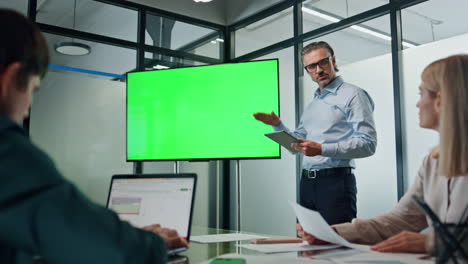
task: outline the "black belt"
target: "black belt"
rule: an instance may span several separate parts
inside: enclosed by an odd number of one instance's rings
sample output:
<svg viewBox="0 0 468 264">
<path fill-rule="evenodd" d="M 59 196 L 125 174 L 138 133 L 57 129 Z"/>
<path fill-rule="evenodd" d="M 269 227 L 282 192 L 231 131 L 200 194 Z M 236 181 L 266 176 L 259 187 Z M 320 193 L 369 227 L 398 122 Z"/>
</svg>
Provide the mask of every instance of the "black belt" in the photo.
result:
<svg viewBox="0 0 468 264">
<path fill-rule="evenodd" d="M 338 175 L 351 174 L 352 172 L 352 168 L 350 167 L 339 167 L 337 168 L 331 168 L 316 170 L 312 170 L 314 169 L 309 170 L 303 169 L 302 172 L 302 177 L 311 179 L 319 177 L 329 176 Z"/>
</svg>

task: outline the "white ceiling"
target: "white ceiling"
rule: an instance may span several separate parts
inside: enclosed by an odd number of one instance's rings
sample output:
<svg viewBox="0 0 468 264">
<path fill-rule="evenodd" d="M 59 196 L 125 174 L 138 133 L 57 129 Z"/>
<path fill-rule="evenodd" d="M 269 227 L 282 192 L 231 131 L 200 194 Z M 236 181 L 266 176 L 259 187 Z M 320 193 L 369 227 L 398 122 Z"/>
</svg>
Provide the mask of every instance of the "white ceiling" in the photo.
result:
<svg viewBox="0 0 468 264">
<path fill-rule="evenodd" d="M 219 24 L 225 24 L 225 18 L 224 14 L 225 2 L 229 0 L 217 0 L 207 3 L 196 3 L 192 0 L 128 0 L 128 2 L 132 2 L 156 8 L 179 14 Z"/>
<path fill-rule="evenodd" d="M 402 11 L 403 29 L 403 38 L 412 42 L 422 44 L 468 32 L 468 24 L 461 22 L 465 20 L 465 14 L 468 9 L 468 0 L 431 0 Z M 130 0 L 133 2 L 220 24 L 230 24 L 280 2 L 283 0 L 215 0 L 209 3 L 196 3 L 191 0 Z M 132 41 L 136 41 L 137 11 L 120 8 L 89 0 L 77 0 L 77 7 L 75 29 Z M 236 40 L 236 55 L 240 55 L 269 45 L 292 36 L 292 14 L 290 9 L 249 26 L 239 31 Z M 73 58 L 62 56 L 52 52 L 54 63 L 121 74 L 135 66 L 134 51 L 124 51 L 102 44 L 90 43 L 93 49 L 92 56 Z M 389 52 L 389 42 L 349 29 L 347 29 L 321 38 L 331 42 L 341 54 L 341 65 L 366 58 L 381 55 Z M 304 4 L 342 18 L 388 3 L 387 0 L 309 0 Z M 74 0 L 38 0 L 38 21 L 44 23 L 70 28 L 73 27 L 73 8 Z M 172 48 L 176 48 L 213 31 L 180 22 L 176 22 L 173 31 Z M 389 18 L 386 16 L 366 22 L 364 26 L 385 33 L 390 33 Z M 304 13 L 304 30 L 309 31 L 326 25 L 332 22 Z M 28 0 L 0 0 L 0 7 L 14 8 L 25 13 Z M 58 36 L 48 35 L 51 44 L 68 39 Z M 203 48 L 209 51 L 205 54 L 218 54 L 219 46 L 212 48 L 207 45 Z"/>
<path fill-rule="evenodd" d="M 213 0 L 212 2 L 204 3 L 196 3 L 192 0 L 128 0 L 128 1 L 156 8 L 207 21 L 223 25 L 228 25 L 282 1 L 284 0 Z"/>
</svg>

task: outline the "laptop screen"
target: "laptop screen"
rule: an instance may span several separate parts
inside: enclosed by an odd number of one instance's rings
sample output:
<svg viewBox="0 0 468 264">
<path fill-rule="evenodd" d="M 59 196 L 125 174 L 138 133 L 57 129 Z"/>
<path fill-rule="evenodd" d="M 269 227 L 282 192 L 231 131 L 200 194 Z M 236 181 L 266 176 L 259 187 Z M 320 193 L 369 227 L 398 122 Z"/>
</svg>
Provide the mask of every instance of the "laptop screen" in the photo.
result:
<svg viewBox="0 0 468 264">
<path fill-rule="evenodd" d="M 134 226 L 138 227 L 142 227 L 153 224 L 159 224 L 164 227 L 175 229 L 181 237 L 189 239 L 192 209 L 195 189 L 196 174 L 168 174 L 162 175 L 154 174 L 152 175 L 113 175 L 108 198 L 107 207 L 116 212 L 123 221 L 127 221 Z"/>
</svg>

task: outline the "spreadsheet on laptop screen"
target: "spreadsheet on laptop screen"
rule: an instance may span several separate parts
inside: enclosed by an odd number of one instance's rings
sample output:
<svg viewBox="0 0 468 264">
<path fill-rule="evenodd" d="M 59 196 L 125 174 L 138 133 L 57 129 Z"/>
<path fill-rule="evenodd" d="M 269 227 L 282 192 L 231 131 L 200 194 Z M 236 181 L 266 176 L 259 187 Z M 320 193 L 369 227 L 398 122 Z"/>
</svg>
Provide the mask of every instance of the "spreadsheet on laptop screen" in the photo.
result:
<svg viewBox="0 0 468 264">
<path fill-rule="evenodd" d="M 193 193 L 194 189 L 194 178 L 142 178 L 130 179 L 126 179 L 113 179 L 108 202 L 108 207 L 117 213 L 122 221 L 127 221 L 134 226 L 138 227 L 142 227 L 153 224 L 159 224 L 165 227 L 175 229 L 181 237 L 188 237 Z"/>
</svg>

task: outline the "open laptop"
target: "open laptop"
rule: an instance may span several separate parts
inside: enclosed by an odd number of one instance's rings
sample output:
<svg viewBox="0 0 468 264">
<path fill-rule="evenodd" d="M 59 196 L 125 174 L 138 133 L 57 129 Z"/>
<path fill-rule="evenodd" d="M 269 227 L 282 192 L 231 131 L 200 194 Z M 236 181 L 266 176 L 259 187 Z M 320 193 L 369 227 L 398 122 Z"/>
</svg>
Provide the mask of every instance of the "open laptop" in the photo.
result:
<svg viewBox="0 0 468 264">
<path fill-rule="evenodd" d="M 116 212 L 122 221 L 127 221 L 135 227 L 142 227 L 153 224 L 159 224 L 164 227 L 175 229 L 181 237 L 189 241 L 196 184 L 197 174 L 143 174 L 137 175 L 133 174 L 117 175 L 113 175 L 110 186 L 107 203 L 107 207 Z M 174 255 L 187 249 L 185 248 L 174 249 L 168 250 L 168 255 Z"/>
</svg>

